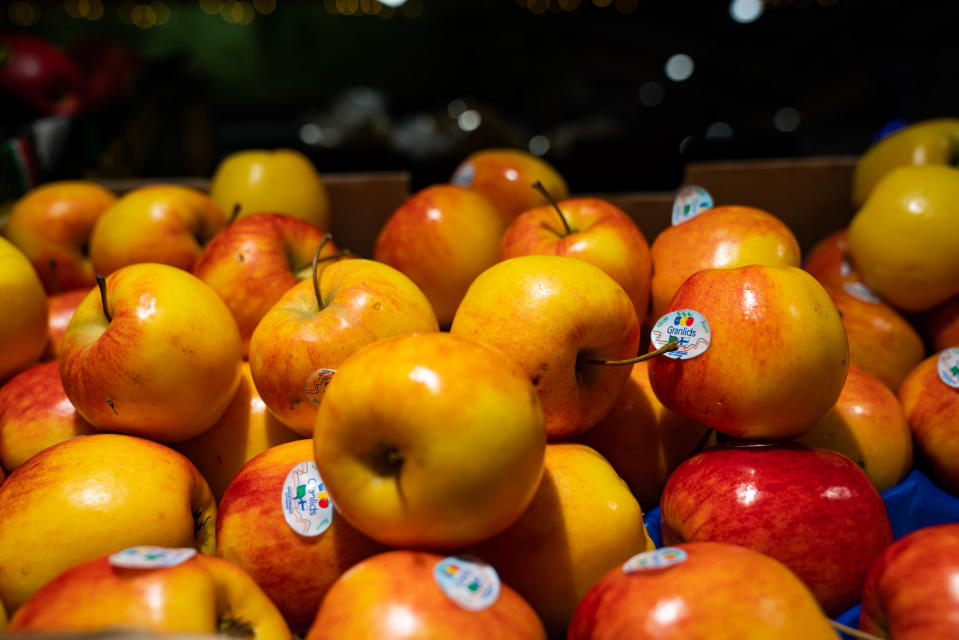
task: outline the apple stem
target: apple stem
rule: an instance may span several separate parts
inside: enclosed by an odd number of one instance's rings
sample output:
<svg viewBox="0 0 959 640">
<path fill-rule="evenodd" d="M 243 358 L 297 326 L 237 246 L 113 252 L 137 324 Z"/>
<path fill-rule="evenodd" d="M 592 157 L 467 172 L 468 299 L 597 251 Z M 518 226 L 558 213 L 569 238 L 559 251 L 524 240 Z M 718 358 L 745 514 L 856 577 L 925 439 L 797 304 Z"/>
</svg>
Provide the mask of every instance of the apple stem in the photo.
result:
<svg viewBox="0 0 959 640">
<path fill-rule="evenodd" d="M 324 308 L 321 296 L 318 281 L 317 268 L 319 261 L 319 257 L 322 250 L 330 241 L 332 237 L 330 233 L 327 233 L 323 235 L 320 243 L 315 252 L 312 263 L 312 278 L 314 290 L 319 310 Z"/>
<path fill-rule="evenodd" d="M 103 311 L 108 323 L 112 321 L 112 317 L 108 309 L 105 278 L 102 274 L 98 273 L 96 276 L 96 281 L 100 292 Z"/>
<path fill-rule="evenodd" d="M 830 619 L 829 624 L 836 630 L 844 634 L 864 640 L 883 640 L 880 637 L 848 626 Z"/>
<path fill-rule="evenodd" d="M 239 213 L 241 209 L 241 205 L 238 201 L 237 203 L 235 203 L 230 216 L 227 222 L 227 226 L 231 224 L 238 218 Z"/>
<path fill-rule="evenodd" d="M 629 365 L 634 364 L 648 360 L 668 352 L 677 350 L 679 347 L 678 341 L 672 341 L 661 347 L 651 352 L 628 359 L 611 361 L 582 357 L 581 360 L 586 363 L 601 366 L 612 366 Z"/>
<path fill-rule="evenodd" d="M 558 204 L 551 195 L 542 183 L 542 182 L 538 180 L 532 184 L 532 187 L 541 193 L 546 198 L 556 211 L 562 222 L 565 231 L 565 235 L 571 235 L 573 232 L 565 216 L 561 210 Z"/>
<path fill-rule="evenodd" d="M 57 273 L 57 261 L 54 257 L 49 260 L 50 284 L 51 292 L 55 295 L 61 293 Z"/>
</svg>

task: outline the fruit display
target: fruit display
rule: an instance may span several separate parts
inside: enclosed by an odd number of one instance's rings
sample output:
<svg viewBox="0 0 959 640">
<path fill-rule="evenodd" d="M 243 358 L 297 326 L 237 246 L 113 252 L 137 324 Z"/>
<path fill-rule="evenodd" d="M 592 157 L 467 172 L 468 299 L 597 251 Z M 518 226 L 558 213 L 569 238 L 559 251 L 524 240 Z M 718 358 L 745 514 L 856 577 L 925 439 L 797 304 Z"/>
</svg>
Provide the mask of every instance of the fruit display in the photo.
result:
<svg viewBox="0 0 959 640">
<path fill-rule="evenodd" d="M 652 235 L 614 198 L 570 194 L 565 175 L 525 150 L 489 149 L 464 157 L 447 183 L 428 185 L 383 212 L 374 246 L 345 248 L 329 233 L 349 215 L 307 157 L 290 149 L 238 151 L 220 162 L 206 190 L 169 182 L 113 191 L 78 181 L 39 186 L 17 201 L 0 240 L 0 299 L 16 310 L 0 319 L 0 627 L 14 631 L 101 631 L 113 628 L 175 632 L 220 632 L 251 638 L 611 638 L 828 638 L 849 624 L 896 637 L 948 637 L 930 623 L 959 617 L 954 593 L 956 532 L 959 520 L 959 208 L 959 170 L 938 166 L 897 166 L 909 145 L 951 145 L 952 123 L 946 120 L 893 135 L 863 156 L 855 184 L 873 184 L 859 211 L 803 254 L 789 220 L 750 205 L 688 201 L 690 190 L 679 191 L 672 226 Z"/>
</svg>

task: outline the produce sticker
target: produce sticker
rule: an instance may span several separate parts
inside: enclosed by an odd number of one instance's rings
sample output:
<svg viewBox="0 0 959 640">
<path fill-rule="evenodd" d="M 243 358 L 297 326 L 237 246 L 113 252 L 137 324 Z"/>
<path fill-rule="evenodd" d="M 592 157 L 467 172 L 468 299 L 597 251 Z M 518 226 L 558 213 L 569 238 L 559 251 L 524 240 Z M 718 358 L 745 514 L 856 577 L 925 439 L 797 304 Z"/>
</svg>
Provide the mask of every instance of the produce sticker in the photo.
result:
<svg viewBox="0 0 959 640">
<path fill-rule="evenodd" d="M 113 567 L 132 569 L 145 569 L 166 568 L 179 565 L 193 557 L 198 552 L 193 548 L 172 548 L 156 546 L 141 546 L 129 547 L 125 550 L 109 555 L 109 562 Z"/>
<path fill-rule="evenodd" d="M 646 571 L 668 568 L 679 564 L 685 562 L 688 556 L 685 550 L 675 547 L 661 547 L 661 548 L 640 553 L 635 555 L 625 562 L 622 568 L 623 572 L 628 574 Z"/>
<path fill-rule="evenodd" d="M 874 292 L 861 282 L 855 281 L 847 281 L 842 285 L 845 292 L 850 295 L 864 302 L 872 304 L 877 304 L 881 303 L 881 299 Z"/>
<path fill-rule="evenodd" d="M 657 321 L 650 333 L 651 342 L 654 348 L 658 349 L 672 342 L 678 342 L 678 349 L 661 354 L 667 357 L 677 359 L 688 359 L 698 356 L 708 349 L 711 339 L 711 331 L 708 323 L 702 314 L 692 309 L 680 309 L 666 314 Z"/>
<path fill-rule="evenodd" d="M 308 377 L 305 383 L 305 394 L 307 399 L 315 406 L 319 406 L 325 393 L 327 387 L 332 378 L 335 373 L 335 369 L 321 368 L 311 373 Z"/>
<path fill-rule="evenodd" d="M 464 187 L 468 188 L 472 186 L 475 174 L 475 168 L 472 162 L 467 162 L 456 169 L 450 180 L 450 183 L 456 186 Z"/>
<path fill-rule="evenodd" d="M 695 185 L 688 185 L 679 190 L 674 201 L 672 212 L 672 225 L 678 225 L 696 216 L 714 206 L 714 201 L 712 196 L 705 188 Z"/>
<path fill-rule="evenodd" d="M 942 381 L 947 385 L 954 388 L 959 388 L 959 348 L 953 347 L 944 350 L 940 353 L 937 363 L 939 376 Z"/>
<path fill-rule="evenodd" d="M 283 514 L 288 525 L 297 533 L 304 536 L 312 537 L 320 535 L 331 525 L 333 517 L 333 505 L 313 460 L 308 460 L 298 464 L 291 469 L 284 482 L 281 500 Z"/>
<path fill-rule="evenodd" d="M 480 561 L 451 555 L 441 560 L 435 565 L 433 573 L 435 581 L 448 598 L 464 609 L 474 611 L 486 609 L 496 602 L 500 593 L 500 581 L 498 575 L 493 567 Z"/>
</svg>

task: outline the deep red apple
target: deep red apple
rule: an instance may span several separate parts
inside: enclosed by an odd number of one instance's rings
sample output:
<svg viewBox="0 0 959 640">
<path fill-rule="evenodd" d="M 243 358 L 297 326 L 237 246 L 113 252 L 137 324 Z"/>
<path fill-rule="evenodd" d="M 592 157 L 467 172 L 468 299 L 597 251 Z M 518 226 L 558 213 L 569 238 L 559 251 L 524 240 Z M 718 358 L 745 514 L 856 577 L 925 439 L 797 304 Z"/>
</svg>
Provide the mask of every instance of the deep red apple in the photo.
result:
<svg viewBox="0 0 959 640">
<path fill-rule="evenodd" d="M 78 69 L 65 52 L 48 41 L 30 35 L 9 33 L 0 35 L 0 89 L 18 98 L 31 108 L 43 114 L 56 115 L 74 115 L 83 107 L 82 95 L 83 79 Z"/>
</svg>

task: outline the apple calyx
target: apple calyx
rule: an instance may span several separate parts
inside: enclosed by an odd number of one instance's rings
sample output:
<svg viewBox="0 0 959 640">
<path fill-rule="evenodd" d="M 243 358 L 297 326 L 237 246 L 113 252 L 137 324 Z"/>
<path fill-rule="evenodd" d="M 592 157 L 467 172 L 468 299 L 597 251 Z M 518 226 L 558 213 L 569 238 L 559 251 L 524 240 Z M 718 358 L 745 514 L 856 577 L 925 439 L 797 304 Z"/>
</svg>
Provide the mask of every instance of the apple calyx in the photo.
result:
<svg viewBox="0 0 959 640">
<path fill-rule="evenodd" d="M 532 184 L 532 187 L 541 193 L 549 202 L 553 207 L 561 220 L 565 231 L 564 236 L 572 235 L 573 231 L 558 204 L 545 187 L 540 180 L 538 180 Z"/>
<path fill-rule="evenodd" d="M 255 636 L 254 629 L 252 623 L 239 617 L 231 616 L 226 616 L 219 619 L 217 627 L 218 633 L 227 636 L 237 638 L 251 638 Z"/>
<path fill-rule="evenodd" d="M 579 361 L 586 364 L 601 366 L 613 366 L 630 365 L 645 361 L 666 353 L 679 349 L 679 342 L 674 340 L 655 350 L 629 359 L 621 360 L 601 360 L 580 356 Z"/>
<path fill-rule="evenodd" d="M 108 323 L 112 321 L 112 317 L 108 309 L 106 289 L 105 278 L 102 274 L 98 273 L 96 276 L 96 280 L 101 296 L 101 300 L 103 311 Z"/>
<path fill-rule="evenodd" d="M 853 628 L 833 620 L 829 619 L 828 622 L 833 629 L 847 635 L 864 640 L 883 640 L 878 636 Z"/>
<path fill-rule="evenodd" d="M 398 475 L 405 461 L 405 457 L 399 449 L 392 445 L 380 444 L 370 457 L 370 466 L 376 474 L 386 477 Z"/>
</svg>

